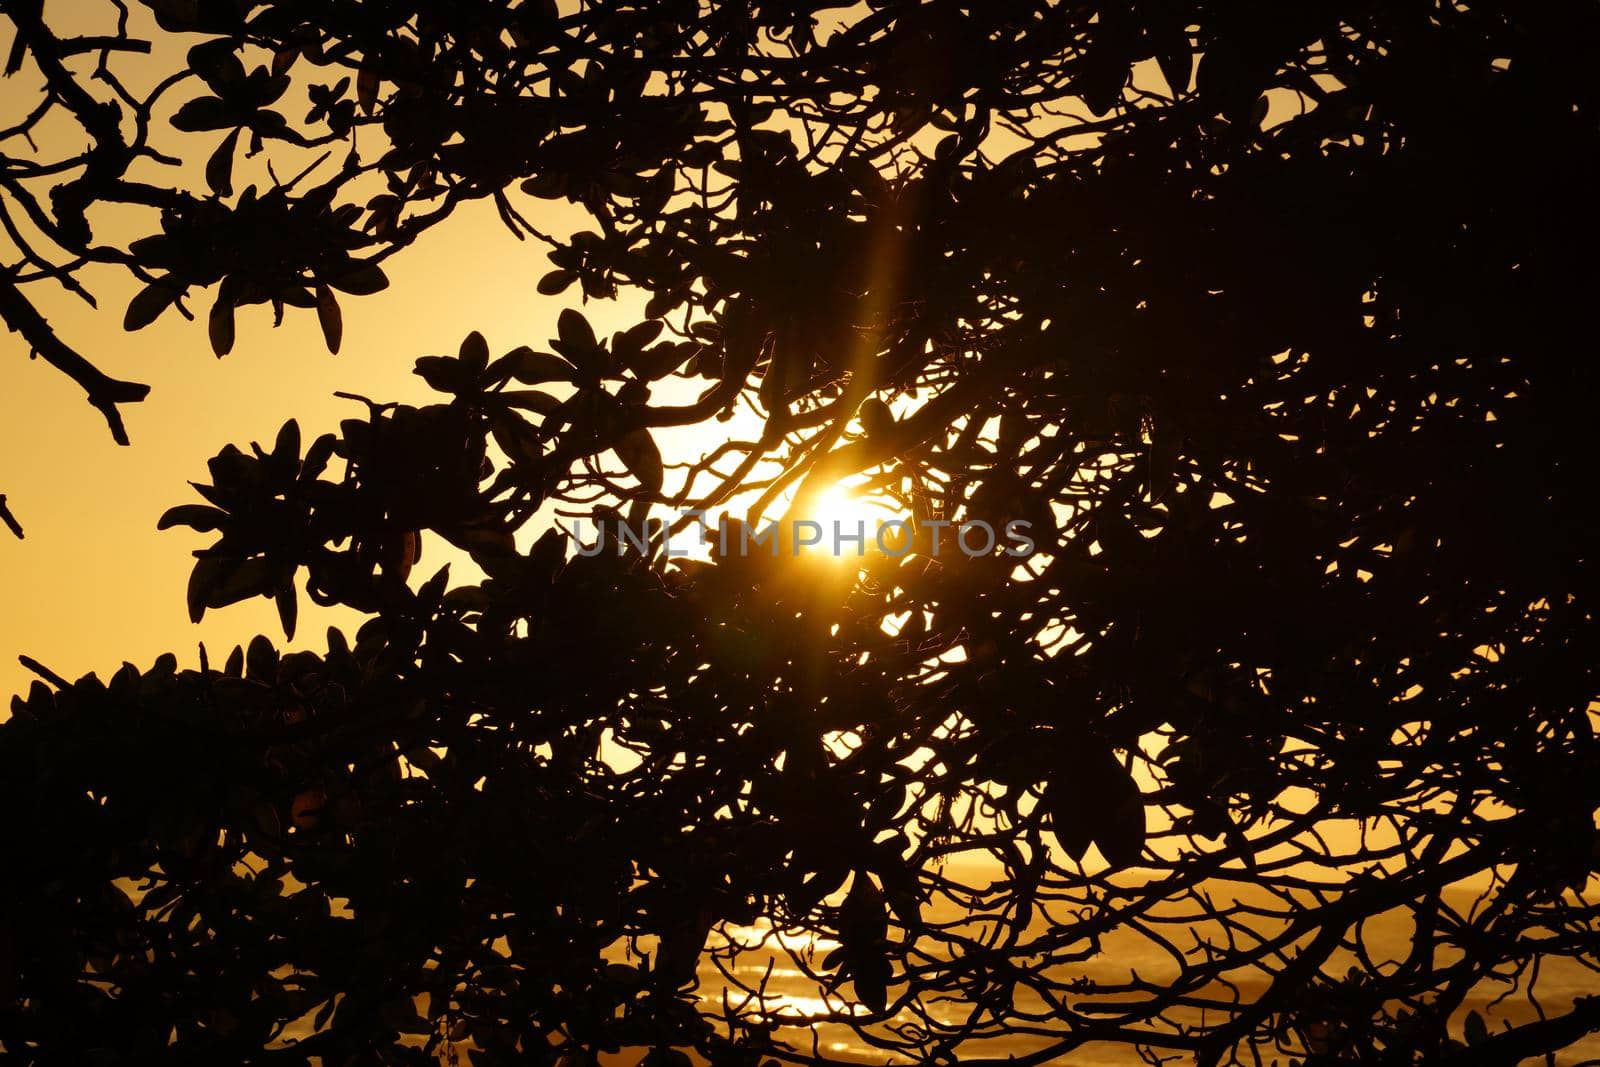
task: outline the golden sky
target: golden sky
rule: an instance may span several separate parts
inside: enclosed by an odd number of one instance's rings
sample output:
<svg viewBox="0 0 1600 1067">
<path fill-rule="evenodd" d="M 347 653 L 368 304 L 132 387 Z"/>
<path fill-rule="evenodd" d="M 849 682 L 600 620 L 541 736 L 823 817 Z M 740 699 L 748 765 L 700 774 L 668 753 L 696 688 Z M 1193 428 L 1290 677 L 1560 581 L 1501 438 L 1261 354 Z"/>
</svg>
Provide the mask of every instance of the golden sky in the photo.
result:
<svg viewBox="0 0 1600 1067">
<path fill-rule="evenodd" d="M 113 376 L 150 384 L 148 400 L 124 409 L 132 447 L 119 448 L 75 384 L 41 361 L 28 361 L 26 345 L 16 335 L 0 332 L 0 487 L 27 532 L 26 540 L 0 539 L 0 693 L 25 689 L 31 676 L 14 658 L 24 652 L 72 679 L 92 669 L 106 675 L 126 659 L 144 667 L 163 651 L 174 650 L 185 665 L 196 662 L 198 640 L 220 661 L 232 646 L 259 632 L 282 637 L 271 602 L 262 598 L 210 613 L 198 627 L 188 621 L 184 594 L 193 551 L 211 539 L 184 529 L 156 532 L 156 521 L 167 507 L 198 500 L 186 480 L 207 481 L 205 462 L 227 442 L 271 441 L 282 421 L 296 417 L 307 437 L 336 428 L 339 419 L 362 416 L 361 406 L 332 396 L 339 389 L 387 400 L 428 402 L 439 397 L 410 372 L 417 355 L 454 352 L 468 331 L 483 331 L 496 355 L 521 343 L 544 347 L 564 300 L 538 297 L 533 286 L 549 267 L 540 248 L 511 238 L 486 205 L 471 205 L 385 266 L 392 286 L 374 297 L 344 297 L 345 337 L 340 355 L 328 355 L 313 313 L 292 310 L 275 331 L 266 306 L 243 309 L 236 348 L 221 361 L 211 355 L 203 322 L 189 323 L 171 311 L 139 333 L 124 333 L 120 320 L 134 287 L 116 271 L 89 272 L 85 279 L 101 303 L 98 311 L 37 285 L 27 289 L 63 338 Z M 297 647 L 321 648 L 329 615 L 303 599 Z M 443 558 L 438 540 L 431 540 L 419 570 L 429 574 Z M 590 307 L 597 326 L 614 317 Z"/>
<path fill-rule="evenodd" d="M 363 412 L 358 404 L 333 397 L 335 389 L 410 403 L 438 399 L 411 371 L 417 355 L 454 353 L 467 332 L 481 330 L 497 354 L 524 343 L 543 348 L 566 301 L 539 297 L 534 285 L 549 268 L 542 247 L 514 240 L 487 204 L 470 204 L 385 266 L 392 286 L 374 297 L 342 297 L 344 341 L 340 355 L 328 355 L 314 313 L 293 308 L 276 330 L 264 305 L 241 309 L 236 348 L 222 361 L 211 354 L 203 319 L 211 294 L 190 293 L 202 320 L 190 323 L 171 309 L 139 333 L 123 332 L 123 312 L 139 285 L 119 268 L 91 267 L 78 276 L 99 302 L 95 310 L 51 284 L 23 287 L 63 340 L 110 375 L 151 385 L 148 400 L 122 408 L 133 446 L 118 447 L 75 383 L 30 354 L 20 337 L 0 329 L 0 490 L 27 532 L 26 541 L 0 537 L 0 698 L 26 687 L 32 677 L 15 659 L 25 653 L 71 679 L 92 670 L 106 676 L 126 659 L 144 667 L 165 650 L 194 665 L 201 640 L 218 659 L 257 632 L 282 637 L 272 604 L 263 598 L 209 613 L 198 627 L 188 621 L 184 595 L 193 551 L 212 538 L 182 529 L 157 533 L 156 520 L 170 505 L 199 501 L 186 482 L 208 480 L 205 464 L 224 444 L 271 440 L 285 419 L 297 418 L 307 439 Z M 112 66 L 135 93 L 142 93 L 183 64 L 184 51 L 205 36 L 162 34 L 141 4 L 130 4 L 132 34 L 155 42 L 152 56 L 117 56 Z M 184 159 L 185 167 L 144 170 L 143 179 L 203 191 L 199 171 L 221 134 L 157 133 L 157 146 Z M 116 13 L 113 4 L 78 1 L 46 5 L 50 23 L 60 35 L 112 32 Z M 0 128 L 18 122 L 40 100 L 40 82 L 30 62 L 18 75 L 0 80 Z M 100 244 L 117 245 L 157 230 L 154 213 L 91 214 Z M 70 157 L 85 147 L 84 133 L 69 121 L 35 131 L 40 160 Z M 303 597 L 297 647 L 321 647 L 328 621 L 355 622 L 356 615 L 318 610 Z M 570 230 L 581 214 L 565 202 L 536 201 L 522 205 L 548 231 Z M 163 98 L 160 121 L 198 91 L 181 85 Z M 418 571 L 430 575 L 445 556 L 434 539 Z M 234 182 L 239 189 L 263 173 L 240 160 Z M 299 64 L 296 80 L 327 80 L 329 73 Z M 619 316 L 590 307 L 590 318 L 603 330 Z M 11 23 L 0 18 L 0 54 L 10 48 Z M 14 137 L 0 151 L 27 157 L 28 145 Z M 0 259 L 14 263 L 17 251 L 0 236 Z M 304 105 L 286 100 L 282 110 L 297 121 Z M 93 55 L 71 61 L 81 73 L 93 70 Z"/>
</svg>

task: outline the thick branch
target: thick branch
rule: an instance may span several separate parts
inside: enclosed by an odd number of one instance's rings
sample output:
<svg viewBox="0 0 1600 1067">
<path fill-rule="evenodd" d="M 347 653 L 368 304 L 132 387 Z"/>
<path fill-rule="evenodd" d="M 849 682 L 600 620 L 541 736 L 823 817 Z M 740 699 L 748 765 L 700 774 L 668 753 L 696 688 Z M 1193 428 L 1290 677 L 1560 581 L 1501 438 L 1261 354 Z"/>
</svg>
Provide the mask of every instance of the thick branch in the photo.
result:
<svg viewBox="0 0 1600 1067">
<path fill-rule="evenodd" d="M 1600 995 L 1575 999 L 1571 1012 L 1564 1015 L 1526 1024 L 1488 1037 L 1444 1061 L 1453 1067 L 1484 1066 L 1518 1063 L 1566 1048 L 1581 1039 L 1600 1030 Z"/>
</svg>

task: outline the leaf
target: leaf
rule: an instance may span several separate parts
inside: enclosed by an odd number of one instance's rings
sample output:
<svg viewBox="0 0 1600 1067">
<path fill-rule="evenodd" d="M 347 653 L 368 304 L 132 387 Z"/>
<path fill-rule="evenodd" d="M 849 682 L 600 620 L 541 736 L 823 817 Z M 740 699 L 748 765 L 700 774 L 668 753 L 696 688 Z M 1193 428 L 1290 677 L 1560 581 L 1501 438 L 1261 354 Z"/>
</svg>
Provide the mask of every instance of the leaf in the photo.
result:
<svg viewBox="0 0 1600 1067">
<path fill-rule="evenodd" d="M 293 640 L 295 633 L 297 618 L 297 592 L 291 581 L 280 587 L 275 594 L 276 605 L 286 639 Z"/>
<path fill-rule="evenodd" d="M 1109 748 L 1089 743 L 1075 744 L 1063 757 L 1052 780 L 1046 784 L 1042 805 L 1060 846 L 1076 862 L 1081 861 L 1091 842 L 1099 846 L 1101 854 L 1114 868 L 1136 865 L 1141 857 L 1146 831 L 1143 797 L 1128 771 L 1119 763 Z"/>
<path fill-rule="evenodd" d="M 416 600 L 419 605 L 435 607 L 442 603 L 444 593 L 449 583 L 450 564 L 446 563 L 421 585 L 416 592 Z M 421 562 L 421 531 L 412 531 L 410 542 L 412 549 L 412 563 Z M 514 552 L 514 538 L 511 542 L 511 548 Z M 506 533 L 508 538 L 512 536 L 508 529 Z"/>
<path fill-rule="evenodd" d="M 883 894 L 875 883 L 865 872 L 856 871 L 852 879 L 851 888 L 842 905 L 840 914 L 841 932 L 846 942 L 861 945 L 875 944 L 887 938 L 887 911 Z"/>
<path fill-rule="evenodd" d="M 392 576 L 403 582 L 407 580 L 414 565 L 421 558 L 420 535 L 417 531 L 406 530 L 393 532 L 386 536 L 379 549 L 379 562 L 385 574 Z"/>
<path fill-rule="evenodd" d="M 568 177 L 562 172 L 547 172 L 524 180 L 521 184 L 522 191 L 532 196 L 545 199 L 558 199 L 566 195 L 569 185 Z"/>
<path fill-rule="evenodd" d="M 1270 111 L 1270 99 L 1264 94 L 1254 102 L 1250 115 L 1249 125 L 1254 128 L 1260 128 Z"/>
<path fill-rule="evenodd" d="M 225 562 L 215 558 L 203 557 L 197 561 L 191 572 L 187 587 L 187 607 L 191 622 L 197 624 L 203 619 L 213 588 L 222 581 L 226 573 Z"/>
<path fill-rule="evenodd" d="M 458 351 L 459 360 L 474 371 L 475 375 L 480 374 L 486 369 L 489 356 L 488 344 L 480 332 L 472 331 L 463 341 Z"/>
<path fill-rule="evenodd" d="M 271 65 L 271 73 L 275 78 L 284 74 L 291 68 L 300 55 L 299 49 L 291 47 L 277 49 L 274 53 Z"/>
<path fill-rule="evenodd" d="M 200 622 L 208 608 L 220 608 L 271 591 L 272 572 L 266 559 L 241 560 L 235 557 L 221 556 L 199 556 L 191 573 L 187 591 L 188 610 L 192 622 Z"/>
<path fill-rule="evenodd" d="M 199 504 L 178 505 L 167 510 L 158 521 L 157 530 L 165 530 L 181 524 L 200 532 L 212 532 L 220 528 L 221 522 L 227 518 L 227 513 L 218 508 Z"/>
<path fill-rule="evenodd" d="M 562 311 L 558 318 L 558 335 L 563 342 L 575 347 L 586 348 L 597 348 L 597 338 L 591 326 L 580 312 L 569 308 Z"/>
<path fill-rule="evenodd" d="M 468 366 L 456 358 L 441 356 L 425 356 L 417 359 L 414 373 L 422 377 L 436 391 L 460 394 L 473 391 L 478 379 Z"/>
<path fill-rule="evenodd" d="M 669 988 L 679 988 L 694 978 L 700 956 L 704 948 L 706 939 L 715 921 L 715 914 L 708 902 L 702 901 L 691 915 L 677 918 L 661 932 L 651 972 Z"/>
<path fill-rule="evenodd" d="M 876 868 L 880 875 L 889 909 L 900 926 L 909 931 L 916 932 L 922 928 L 921 904 L 918 897 L 917 878 L 898 862 L 900 858 L 897 854 L 890 858 L 889 864 Z M 901 805 L 896 801 L 893 806 L 897 811 Z"/>
<path fill-rule="evenodd" d="M 847 966 L 859 1000 L 874 1011 L 884 1011 L 887 1005 L 887 987 L 892 971 L 885 956 L 888 930 L 888 911 L 883 894 L 874 881 L 863 871 L 854 872 L 850 890 L 840 908 L 840 940 L 847 959 Z"/>
<path fill-rule="evenodd" d="M 1464 1020 L 1463 1031 L 1465 1040 L 1468 1045 L 1476 1045 L 1488 1040 L 1490 1035 L 1483 1017 L 1475 1010 L 1468 1013 Z"/>
<path fill-rule="evenodd" d="M 510 529 L 494 520 L 485 520 L 442 529 L 437 531 L 452 544 L 468 553 L 479 566 L 491 571 L 491 575 L 509 558 L 515 555 L 514 535 Z"/>
<path fill-rule="evenodd" d="M 319 321 L 329 352 L 336 355 L 339 351 L 342 341 L 342 312 L 333 291 L 328 285 L 319 283 L 316 288 L 317 312 Z"/>
<path fill-rule="evenodd" d="M 216 356 L 220 358 L 231 352 L 235 341 L 234 306 L 219 293 L 210 311 L 208 322 L 208 332 L 211 345 Z"/>
<path fill-rule="evenodd" d="M 1041 803 L 1060 848 L 1075 862 L 1081 862 L 1093 842 L 1093 835 L 1087 818 L 1083 813 L 1075 791 L 1071 784 L 1060 780 L 1047 784 Z"/>
<path fill-rule="evenodd" d="M 365 263 L 331 280 L 332 288 L 354 295 L 371 295 L 388 288 L 389 281 L 381 267 L 374 263 Z"/>
<path fill-rule="evenodd" d="M 648 377 L 646 361 L 643 357 L 644 349 L 658 338 L 665 326 L 658 320 L 647 320 L 613 336 L 612 352 L 617 364 L 633 370 L 642 377 Z"/>
<path fill-rule="evenodd" d="M 506 390 L 497 394 L 498 398 L 508 406 L 547 415 L 560 409 L 562 402 L 549 394 L 535 390 Z"/>
<path fill-rule="evenodd" d="M 1108 750 L 1103 750 L 1084 771 L 1084 785 L 1095 793 L 1095 841 L 1102 854 L 1113 867 L 1125 867 L 1137 864 L 1141 858 L 1146 832 L 1143 798 L 1131 775 L 1115 759 Z"/>
<path fill-rule="evenodd" d="M 878 397 L 868 397 L 861 405 L 858 414 L 863 429 L 869 437 L 880 437 L 893 429 L 896 420 L 888 404 Z"/>
<path fill-rule="evenodd" d="M 1212 114 L 1221 114 L 1234 121 L 1246 118 L 1261 94 L 1263 84 L 1271 74 L 1270 64 L 1257 56 L 1246 53 L 1239 44 L 1228 37 L 1219 37 L 1211 42 L 1202 55 L 1195 76 L 1195 89 Z"/>
<path fill-rule="evenodd" d="M 614 445 L 614 449 L 627 468 L 647 491 L 659 494 L 664 480 L 664 471 L 662 457 L 656 444 L 647 429 L 641 427 L 626 434 Z"/>
<path fill-rule="evenodd" d="M 1187 94 L 1193 71 L 1193 59 L 1187 35 L 1180 30 L 1173 34 L 1171 40 L 1162 42 L 1156 57 L 1158 66 L 1174 97 L 1181 97 Z"/>
<path fill-rule="evenodd" d="M 1108 113 L 1121 101 L 1123 89 L 1129 79 L 1130 67 L 1125 55 L 1107 42 L 1099 42 L 1076 63 L 1072 87 L 1096 116 Z"/>
<path fill-rule="evenodd" d="M 314 481 L 324 472 L 338 445 L 338 437 L 333 434 L 323 434 L 313 441 L 302 459 L 298 480 L 303 484 L 308 484 Z"/>
<path fill-rule="evenodd" d="M 860 1002 L 874 1012 L 884 1012 L 888 1005 L 887 985 L 892 973 L 890 965 L 880 952 L 872 952 L 864 958 L 853 960 L 851 967 L 853 985 Z"/>
<path fill-rule="evenodd" d="M 503 357 L 511 377 L 525 384 L 540 384 L 552 381 L 573 381 L 574 367 L 554 354 L 536 352 L 526 346 L 520 346 Z"/>
<path fill-rule="evenodd" d="M 375 108 L 380 85 L 380 78 L 374 66 L 365 61 L 358 71 L 356 86 L 358 104 L 363 112 L 370 115 Z"/>
<path fill-rule="evenodd" d="M 490 418 L 491 432 L 495 441 L 512 461 L 518 463 L 536 463 L 541 457 L 541 437 L 534 427 L 510 409 L 492 412 Z"/>
<path fill-rule="evenodd" d="M 254 680 L 271 682 L 275 680 L 280 656 L 266 636 L 258 635 L 249 642 L 246 652 L 246 661 L 247 677 Z"/>
<path fill-rule="evenodd" d="M 131 300 L 125 313 L 123 326 L 126 331 L 136 331 L 145 327 L 157 319 L 177 298 L 180 292 L 163 279 L 148 285 Z"/>
<path fill-rule="evenodd" d="M 664 329 L 664 324 L 659 320 L 650 319 L 639 323 L 617 336 L 620 343 L 631 352 L 639 352 L 658 338 Z"/>
<path fill-rule="evenodd" d="M 240 132 L 236 127 L 221 142 L 208 160 L 205 169 L 205 176 L 208 186 L 217 197 L 230 197 L 233 192 L 231 177 L 235 152 Z"/>
<path fill-rule="evenodd" d="M 651 347 L 640 355 L 635 362 L 634 369 L 643 377 L 653 381 L 669 376 L 692 357 L 697 349 L 696 345 L 671 342 L 662 342 Z"/>
<path fill-rule="evenodd" d="M 200 132 L 225 128 L 234 125 L 227 106 L 221 98 L 214 96 L 203 96 L 192 100 L 180 107 L 170 120 L 173 127 L 183 132 Z"/>
<path fill-rule="evenodd" d="M 200 14 L 200 0 L 143 0 L 153 10 L 158 26 L 170 32 L 183 32 L 201 29 L 204 24 Z"/>
<path fill-rule="evenodd" d="M 198 44 L 188 50 L 186 58 L 190 70 L 197 74 L 220 96 L 226 97 L 233 88 L 243 85 L 246 80 L 246 71 L 237 53 L 238 44 L 234 40 L 224 37 Z"/>
<path fill-rule="evenodd" d="M 280 484 L 294 481 L 300 469 L 300 458 L 301 438 L 298 423 L 294 420 L 289 420 L 280 428 L 272 451 L 265 459 L 264 468 L 272 481 Z"/>
<path fill-rule="evenodd" d="M 549 296 L 557 295 L 569 288 L 578 278 L 577 272 L 564 269 L 558 269 L 548 273 L 541 278 L 537 285 L 538 293 Z"/>
<path fill-rule="evenodd" d="M 604 362 L 600 354 L 599 344 L 593 329 L 582 314 L 572 309 L 564 309 L 558 319 L 558 350 L 587 374 L 598 375 L 604 372 Z"/>
</svg>

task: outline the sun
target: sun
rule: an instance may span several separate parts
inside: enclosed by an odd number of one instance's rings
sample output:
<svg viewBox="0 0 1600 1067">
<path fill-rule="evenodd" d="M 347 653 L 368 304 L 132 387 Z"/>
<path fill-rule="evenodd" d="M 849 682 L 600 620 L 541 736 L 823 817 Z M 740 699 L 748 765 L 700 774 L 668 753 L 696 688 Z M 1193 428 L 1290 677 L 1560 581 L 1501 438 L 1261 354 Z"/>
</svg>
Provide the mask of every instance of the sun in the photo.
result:
<svg viewBox="0 0 1600 1067">
<path fill-rule="evenodd" d="M 813 553 L 843 559 L 861 557 L 876 550 L 876 540 L 880 525 L 898 518 L 898 510 L 885 500 L 855 492 L 842 484 L 835 484 L 819 494 L 805 517 L 822 526 L 821 541 L 809 550 Z"/>
</svg>

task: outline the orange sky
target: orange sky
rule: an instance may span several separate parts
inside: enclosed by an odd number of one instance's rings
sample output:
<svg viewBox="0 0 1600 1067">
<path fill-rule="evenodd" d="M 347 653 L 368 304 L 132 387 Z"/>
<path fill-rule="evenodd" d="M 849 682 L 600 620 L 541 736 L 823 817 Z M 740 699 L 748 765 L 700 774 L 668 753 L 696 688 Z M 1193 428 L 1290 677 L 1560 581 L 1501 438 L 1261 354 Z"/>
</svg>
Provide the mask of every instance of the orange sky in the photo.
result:
<svg viewBox="0 0 1600 1067">
<path fill-rule="evenodd" d="M 416 355 L 453 352 L 468 331 L 481 330 L 497 353 L 524 342 L 543 348 L 562 302 L 535 295 L 534 284 L 548 267 L 539 248 L 515 241 L 480 204 L 430 234 L 389 265 L 390 289 L 373 297 L 342 299 L 347 329 L 341 355 L 327 354 L 313 314 L 293 312 L 273 331 L 268 308 L 254 307 L 241 312 L 238 346 L 225 360 L 211 356 L 203 324 L 187 322 L 171 312 L 140 333 L 123 333 L 120 318 L 133 288 L 111 271 L 87 279 L 102 305 L 97 312 L 33 285 L 27 292 L 37 300 L 61 336 L 112 375 L 151 384 L 150 399 L 124 409 L 133 447 L 119 448 L 75 384 L 41 361 L 28 362 L 26 347 L 17 336 L 0 332 L 0 488 L 27 531 L 27 540 L 0 539 L 0 692 L 13 693 L 32 677 L 14 659 L 25 652 L 68 677 L 112 670 L 125 658 L 143 666 L 167 649 L 192 664 L 200 639 L 219 657 L 256 632 L 281 635 L 271 602 L 259 599 L 209 614 L 198 627 L 188 622 L 184 594 L 193 550 L 211 539 L 187 530 L 155 531 L 156 520 L 169 505 L 199 501 L 185 481 L 207 481 L 205 461 L 228 442 L 270 441 L 285 418 L 297 418 L 307 436 L 336 428 L 338 419 L 361 415 L 360 406 L 331 396 L 341 388 L 379 398 L 423 402 L 436 398 L 410 371 Z M 327 618 L 303 599 L 299 645 L 319 648 Z"/>
<path fill-rule="evenodd" d="M 97 310 L 47 284 L 31 284 L 24 290 L 67 342 L 111 376 L 150 384 L 150 398 L 123 410 L 133 447 L 118 448 L 76 384 L 43 362 L 30 362 L 20 337 L 0 330 L 0 489 L 28 533 L 25 542 L 0 536 L 0 716 L 7 717 L 5 695 L 26 688 L 33 676 L 15 660 L 23 652 L 71 679 L 91 670 L 107 675 L 125 659 L 143 667 L 169 649 L 186 665 L 198 663 L 197 642 L 204 641 L 217 660 L 258 632 L 282 638 L 275 610 L 264 598 L 209 613 L 198 627 L 188 621 L 184 595 L 193 551 L 212 539 L 183 529 L 158 534 L 154 524 L 168 506 L 200 500 L 185 482 L 207 480 L 206 461 L 227 443 L 270 442 L 285 419 L 298 418 L 306 441 L 364 410 L 332 395 L 336 389 L 415 404 L 439 400 L 411 371 L 420 354 L 454 354 L 467 332 L 482 331 L 496 356 L 522 343 L 545 348 L 561 308 L 578 305 L 578 289 L 553 299 L 536 294 L 537 280 L 551 268 L 541 245 L 512 238 L 488 204 L 470 204 L 384 265 L 392 286 L 374 297 L 340 297 L 345 325 L 341 355 L 328 355 L 313 312 L 291 308 L 279 329 L 264 305 L 240 310 L 236 348 L 222 361 L 212 357 L 203 320 L 211 293 L 189 294 L 202 321 L 189 322 L 170 309 L 149 327 L 130 335 L 121 328 L 124 309 L 138 286 L 120 269 L 95 267 L 79 277 L 100 302 Z M 153 26 L 146 8 L 133 4 L 133 35 L 154 41 L 152 57 L 120 56 L 113 67 L 137 94 L 182 65 L 184 51 L 205 36 L 164 34 Z M 140 178 L 203 191 L 201 169 L 221 134 L 165 131 L 156 144 L 185 160 L 182 170 L 146 168 Z M 709 445 L 748 429 L 744 418 L 659 434 L 668 461 L 697 458 Z M 108 33 L 115 29 L 111 4 L 51 5 L 50 22 L 60 34 Z M 588 228 L 585 213 L 564 201 L 533 200 L 517 194 L 518 209 L 546 233 Z M 31 65 L 0 83 L 0 128 L 20 120 L 40 99 Z M 117 244 L 154 231 L 154 212 L 92 213 L 100 243 Z M 619 302 L 582 308 L 601 336 L 639 321 L 642 294 L 625 294 Z M 327 622 L 359 623 L 356 614 L 315 609 L 303 596 L 297 647 L 321 648 Z M 37 131 L 42 159 L 68 158 L 82 149 L 85 135 L 69 121 Z M 426 540 L 419 582 L 447 559 L 471 563 L 436 538 Z M 665 382 L 657 385 L 658 398 L 674 404 L 692 399 L 704 382 Z M 300 63 L 291 97 L 334 75 Z M 199 90 L 183 85 L 166 96 L 157 117 L 162 120 Z M 260 161 L 238 161 L 235 188 L 261 179 Z M 297 120 L 305 108 L 286 97 L 278 109 Z M 10 22 L 0 18 L 0 55 L 10 46 Z M 0 148 L 21 155 L 27 147 L 16 138 Z M 0 249 L 8 263 L 17 257 L 0 234 Z M 299 164 L 279 160 L 279 173 L 296 173 Z M 73 62 L 80 71 L 93 69 L 92 55 Z"/>
<path fill-rule="evenodd" d="M 72 679 L 92 669 L 104 676 L 126 659 L 143 666 L 168 649 L 192 665 L 202 639 L 218 658 L 259 631 L 282 638 L 272 604 L 260 599 L 209 614 L 199 627 L 188 622 L 184 594 L 193 550 L 211 539 L 187 530 L 156 532 L 156 519 L 173 504 L 199 501 L 186 482 L 207 479 L 205 461 L 228 442 L 271 441 L 282 421 L 296 417 L 308 439 L 362 410 L 331 395 L 336 389 L 415 403 L 437 398 L 410 372 L 417 355 L 454 352 L 468 331 L 481 330 L 497 354 L 524 342 L 542 348 L 564 301 L 537 296 L 534 285 L 549 266 L 540 247 L 514 240 L 486 205 L 470 205 L 386 266 L 392 287 L 373 297 L 340 299 L 346 325 L 341 355 L 328 355 L 313 313 L 291 309 L 282 327 L 271 330 L 271 311 L 261 305 L 241 311 L 237 345 L 223 361 L 212 357 L 203 321 L 190 323 L 171 310 L 142 332 L 123 332 L 122 314 L 137 285 L 122 270 L 96 266 L 78 276 L 100 303 L 96 310 L 47 283 L 24 288 L 63 339 L 110 375 L 151 385 L 150 398 L 123 410 L 133 447 L 119 448 L 76 384 L 29 353 L 19 336 L 0 330 L 0 490 L 27 531 L 26 541 L 0 537 L 0 698 L 27 686 L 32 676 L 15 659 L 24 652 Z M 152 57 L 118 56 L 112 66 L 137 94 L 183 63 L 183 52 L 204 36 L 161 34 L 142 5 L 132 4 L 133 34 L 156 42 Z M 146 169 L 144 179 L 200 190 L 199 170 L 221 135 L 169 132 L 156 137 L 158 146 L 185 159 L 183 171 Z M 50 4 L 50 24 L 63 34 L 111 32 L 116 14 L 109 3 Z M 0 83 L 0 128 L 19 121 L 41 98 L 32 64 Z M 100 242 L 112 245 L 153 231 L 154 214 L 92 215 Z M 82 149 L 85 135 L 74 124 L 61 121 L 36 132 L 41 160 L 69 157 Z M 548 231 L 566 231 L 580 216 L 569 204 L 540 201 L 523 205 Z M 327 622 L 336 617 L 303 599 L 299 647 L 320 647 Z M 165 96 L 161 119 L 197 92 L 188 85 Z M 420 570 L 430 574 L 443 556 L 434 542 Z M 239 188 L 261 173 L 241 162 L 235 176 Z M 0 19 L 0 53 L 10 47 L 10 20 Z M 20 137 L 0 147 L 13 156 L 28 152 Z M 590 308 L 590 317 L 601 327 L 618 316 Z M 211 294 L 190 295 L 203 316 Z M 72 61 L 78 71 L 92 70 L 94 56 Z M 4 261 L 15 262 L 15 250 L 0 238 Z M 326 80 L 300 64 L 299 79 Z"/>
<path fill-rule="evenodd" d="M 0 490 L 27 531 L 26 541 L 0 538 L 0 696 L 25 688 L 32 676 L 15 659 L 24 652 L 72 679 L 90 670 L 109 673 L 125 659 L 142 666 L 167 649 L 193 664 L 202 639 L 219 657 L 258 631 L 281 636 L 272 604 L 260 599 L 209 614 L 199 627 L 188 622 L 184 593 L 193 550 L 211 539 L 183 529 L 158 534 L 154 524 L 167 506 L 199 500 L 185 482 L 207 479 L 205 461 L 228 442 L 271 441 L 284 419 L 297 418 L 307 439 L 361 413 L 359 405 L 332 397 L 335 389 L 413 403 L 437 399 L 410 370 L 419 354 L 454 353 L 467 332 L 481 330 L 497 354 L 523 343 L 542 348 L 555 333 L 555 316 L 576 297 L 540 298 L 534 286 L 549 266 L 541 246 L 515 241 L 486 204 L 471 204 L 385 265 L 392 286 L 374 297 L 340 299 L 346 324 L 341 355 L 328 355 L 313 313 L 291 309 L 282 327 L 272 330 L 267 307 L 242 310 L 237 345 L 225 360 L 212 357 L 203 322 L 190 323 L 171 311 L 137 334 L 122 331 L 123 312 L 137 285 L 119 269 L 96 267 L 79 276 L 100 302 L 97 310 L 47 284 L 24 289 L 64 340 L 112 376 L 150 384 L 149 400 L 123 408 L 133 447 L 120 449 L 74 382 L 29 355 L 20 337 L 0 330 Z M 135 34 L 148 33 L 158 45 L 152 58 L 128 57 L 115 68 L 133 85 L 150 84 L 182 61 L 182 50 L 203 37 L 165 38 L 148 25 L 144 8 L 133 4 Z M 168 133 L 159 145 L 185 158 L 184 172 L 147 172 L 146 179 L 203 189 L 196 174 L 220 135 Z M 27 70 L 0 83 L 0 126 L 15 122 L 38 101 L 38 85 Z M 536 201 L 521 207 L 547 233 L 571 230 L 582 214 L 566 202 Z M 109 4 L 51 9 L 59 33 L 98 33 Z M 40 132 L 41 159 L 69 156 L 82 148 L 82 132 L 66 122 Z M 101 217 L 96 236 L 106 244 L 152 232 L 154 216 Z M 317 610 L 303 598 L 299 647 L 320 647 L 326 622 L 356 618 Z M 585 309 L 602 334 L 625 321 L 616 306 Z M 430 575 L 445 555 L 435 540 L 418 571 Z M 166 97 L 166 114 L 195 93 L 183 87 Z M 9 22 L 0 19 L 0 52 L 9 47 Z M 191 294 L 202 315 L 210 294 Z M 241 161 L 235 185 L 251 179 Z M 15 139 L 4 150 L 20 154 L 26 147 Z"/>
</svg>

